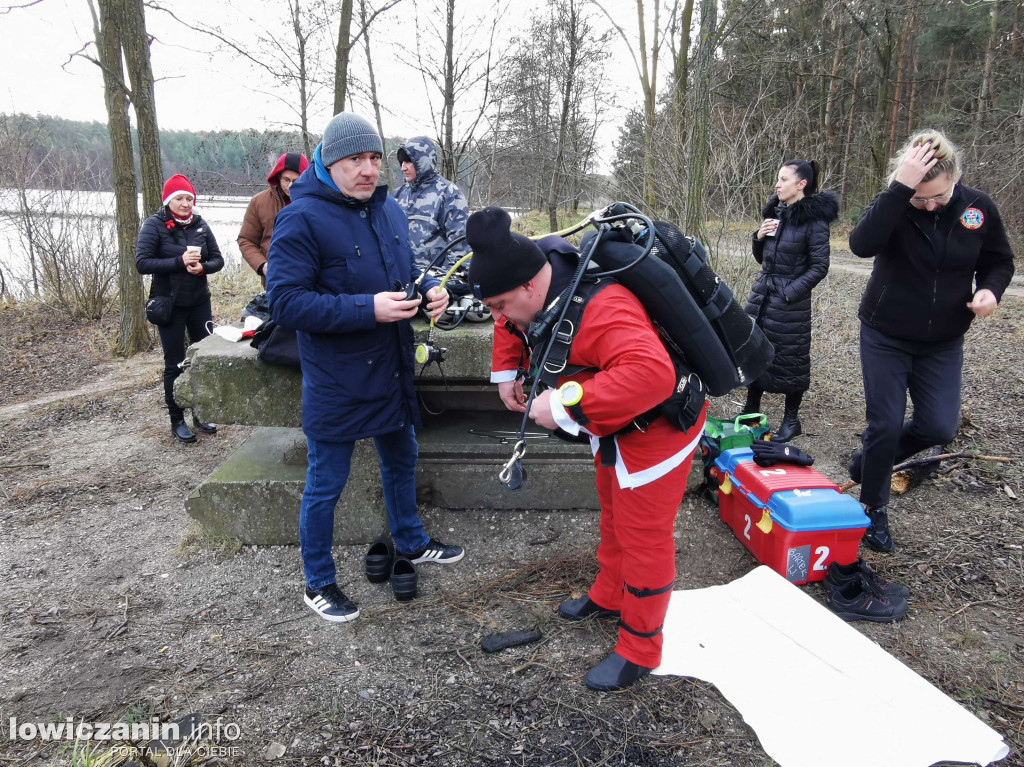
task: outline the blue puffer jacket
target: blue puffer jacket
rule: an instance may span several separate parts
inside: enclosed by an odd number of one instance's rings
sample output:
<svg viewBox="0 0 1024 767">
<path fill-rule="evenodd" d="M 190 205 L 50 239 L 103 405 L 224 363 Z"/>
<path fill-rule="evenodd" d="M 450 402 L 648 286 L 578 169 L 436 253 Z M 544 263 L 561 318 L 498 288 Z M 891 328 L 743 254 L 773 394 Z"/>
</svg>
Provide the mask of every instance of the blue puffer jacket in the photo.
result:
<svg viewBox="0 0 1024 767">
<path fill-rule="evenodd" d="M 420 422 L 414 387 L 413 332 L 409 321 L 377 324 L 374 314 L 374 294 L 393 289 L 396 281 L 406 285 L 420 273 L 413 266 L 406 216 L 382 185 L 365 204 L 338 192 L 321 164 L 317 147 L 314 164 L 291 186 L 291 203 L 277 216 L 270 248 L 267 273 L 267 291 L 273 320 L 297 330 L 303 377 L 303 430 L 309 439 L 344 443 L 391 432 Z M 421 288 L 424 292 L 439 282 L 428 277 Z"/>
<path fill-rule="evenodd" d="M 225 264 L 215 238 L 208 225 L 198 214 L 194 214 L 189 224 L 185 225 L 176 222 L 169 227 L 172 217 L 165 206 L 145 220 L 138 236 L 136 252 L 136 268 L 139 273 L 153 275 L 149 296 L 171 296 L 176 289 L 175 306 L 188 307 L 193 306 L 210 296 L 207 275 L 220 271 Z M 199 246 L 201 250 L 201 262 L 204 268 L 203 274 L 193 275 L 187 272 L 182 257 L 188 246 Z"/>
</svg>

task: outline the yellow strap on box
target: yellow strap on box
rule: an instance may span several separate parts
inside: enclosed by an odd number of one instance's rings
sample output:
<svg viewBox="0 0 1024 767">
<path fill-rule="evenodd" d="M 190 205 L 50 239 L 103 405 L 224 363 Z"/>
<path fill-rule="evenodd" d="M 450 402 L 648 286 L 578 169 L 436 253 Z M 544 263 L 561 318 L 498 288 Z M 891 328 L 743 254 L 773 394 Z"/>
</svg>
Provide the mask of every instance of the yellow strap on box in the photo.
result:
<svg viewBox="0 0 1024 767">
<path fill-rule="evenodd" d="M 769 535 L 773 527 L 773 522 L 771 518 L 770 512 L 767 508 L 763 510 L 763 514 L 761 520 L 756 523 L 756 526 L 764 533 Z"/>
</svg>

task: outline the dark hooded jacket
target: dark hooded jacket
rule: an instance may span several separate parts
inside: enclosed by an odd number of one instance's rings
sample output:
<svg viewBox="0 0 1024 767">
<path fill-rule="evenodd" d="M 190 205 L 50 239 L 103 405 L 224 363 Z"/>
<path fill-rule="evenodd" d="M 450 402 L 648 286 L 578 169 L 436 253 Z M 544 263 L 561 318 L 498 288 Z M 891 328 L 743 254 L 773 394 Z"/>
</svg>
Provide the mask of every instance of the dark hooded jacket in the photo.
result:
<svg viewBox="0 0 1024 767">
<path fill-rule="evenodd" d="M 289 201 L 289 197 L 282 192 L 280 185 L 280 176 L 284 170 L 291 170 L 300 174 L 308 168 L 308 160 L 300 153 L 287 153 L 281 155 L 267 178 L 269 188 L 255 195 L 250 201 L 246 210 L 237 240 L 242 256 L 254 271 L 258 271 L 261 265 L 266 264 L 276 216 Z"/>
<path fill-rule="evenodd" d="M 175 296 L 175 306 L 192 307 L 210 296 L 207 275 L 220 271 L 225 264 L 213 233 L 199 214 L 194 212 L 191 220 L 186 226 L 175 220 L 165 205 L 144 222 L 138 237 L 136 252 L 136 265 L 138 273 L 153 275 L 149 296 Z M 189 274 L 181 257 L 188 246 L 200 246 L 204 272 L 199 275 Z"/>
<path fill-rule="evenodd" d="M 302 373 L 303 430 L 310 439 L 345 443 L 392 432 L 419 423 L 419 409 L 414 390 L 413 332 L 409 321 L 377 323 L 374 311 L 374 294 L 394 289 L 395 281 L 405 285 L 421 273 L 413 264 L 405 215 L 383 185 L 364 203 L 340 193 L 320 160 L 317 146 L 313 166 L 291 186 L 292 202 L 279 213 L 270 250 L 271 267 L 267 273 L 267 292 L 273 320 L 297 331 Z M 428 276 L 420 288 L 425 292 L 440 282 Z"/>
<path fill-rule="evenodd" d="M 839 201 L 836 192 L 826 191 L 806 196 L 779 211 L 779 199 L 773 195 L 765 205 L 761 214 L 781 220 L 774 236 L 758 240 L 755 233 L 752 246 L 754 258 L 763 266 L 754 283 L 745 308 L 763 330 L 776 351 L 769 368 L 755 385 L 769 392 L 792 393 L 806 391 L 810 384 L 811 291 L 828 273 L 830 256 L 829 224 L 838 217 Z"/>
<path fill-rule="evenodd" d="M 409 219 L 409 235 L 416 262 L 422 268 L 426 267 L 445 247 L 464 234 L 468 215 L 468 205 L 458 186 L 442 177 L 437 171 L 437 147 L 428 137 L 415 137 L 404 142 L 398 150 L 399 161 L 410 160 L 416 168 L 416 178 L 398 188 L 394 195 Z M 463 242 L 451 249 L 445 259 L 447 267 L 469 252 L 468 246 Z"/>
<path fill-rule="evenodd" d="M 904 340 L 942 343 L 964 335 L 976 315 L 967 307 L 976 289 L 988 289 L 1000 300 L 1014 273 L 1013 254 L 998 208 L 987 194 L 958 182 L 950 202 L 933 212 L 909 205 L 914 189 L 895 181 L 873 200 L 848 238 L 852 252 L 859 257 L 876 259 L 858 312 L 862 322 L 887 335 Z"/>
</svg>

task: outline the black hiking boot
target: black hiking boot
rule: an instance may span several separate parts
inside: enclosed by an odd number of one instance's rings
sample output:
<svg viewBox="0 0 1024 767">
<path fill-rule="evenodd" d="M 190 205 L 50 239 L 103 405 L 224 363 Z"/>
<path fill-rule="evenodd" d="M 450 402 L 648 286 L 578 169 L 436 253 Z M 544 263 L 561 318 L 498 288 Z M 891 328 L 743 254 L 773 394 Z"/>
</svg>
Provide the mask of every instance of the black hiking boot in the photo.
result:
<svg viewBox="0 0 1024 767">
<path fill-rule="evenodd" d="M 904 585 L 888 582 L 872 570 L 861 558 L 851 565 L 844 565 L 834 562 L 829 566 L 826 577 L 823 582 L 826 593 L 841 589 L 857 578 L 862 578 L 869 589 L 877 595 L 889 599 L 909 597 L 909 589 Z"/>
<path fill-rule="evenodd" d="M 830 592 L 825 605 L 845 621 L 865 620 L 875 622 L 891 622 L 902 619 L 908 612 L 908 602 L 902 597 L 887 598 L 874 592 L 862 577 L 857 577 L 842 587 Z"/>
<path fill-rule="evenodd" d="M 870 521 L 870 525 L 865 532 L 863 540 L 866 545 L 874 551 L 887 552 L 894 550 L 894 544 L 888 529 L 887 510 L 885 506 L 875 509 L 864 509 Z"/>
</svg>

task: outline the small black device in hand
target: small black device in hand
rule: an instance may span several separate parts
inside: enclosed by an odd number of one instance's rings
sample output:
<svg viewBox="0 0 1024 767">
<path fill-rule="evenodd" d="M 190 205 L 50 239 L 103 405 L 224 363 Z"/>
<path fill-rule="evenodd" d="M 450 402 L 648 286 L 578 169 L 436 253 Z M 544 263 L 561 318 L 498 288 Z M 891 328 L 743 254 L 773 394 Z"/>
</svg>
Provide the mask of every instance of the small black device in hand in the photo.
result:
<svg viewBox="0 0 1024 767">
<path fill-rule="evenodd" d="M 393 284 L 393 290 L 405 292 L 405 300 L 411 300 L 417 297 L 417 292 L 415 283 L 411 282 L 405 285 L 396 279 Z"/>
</svg>

